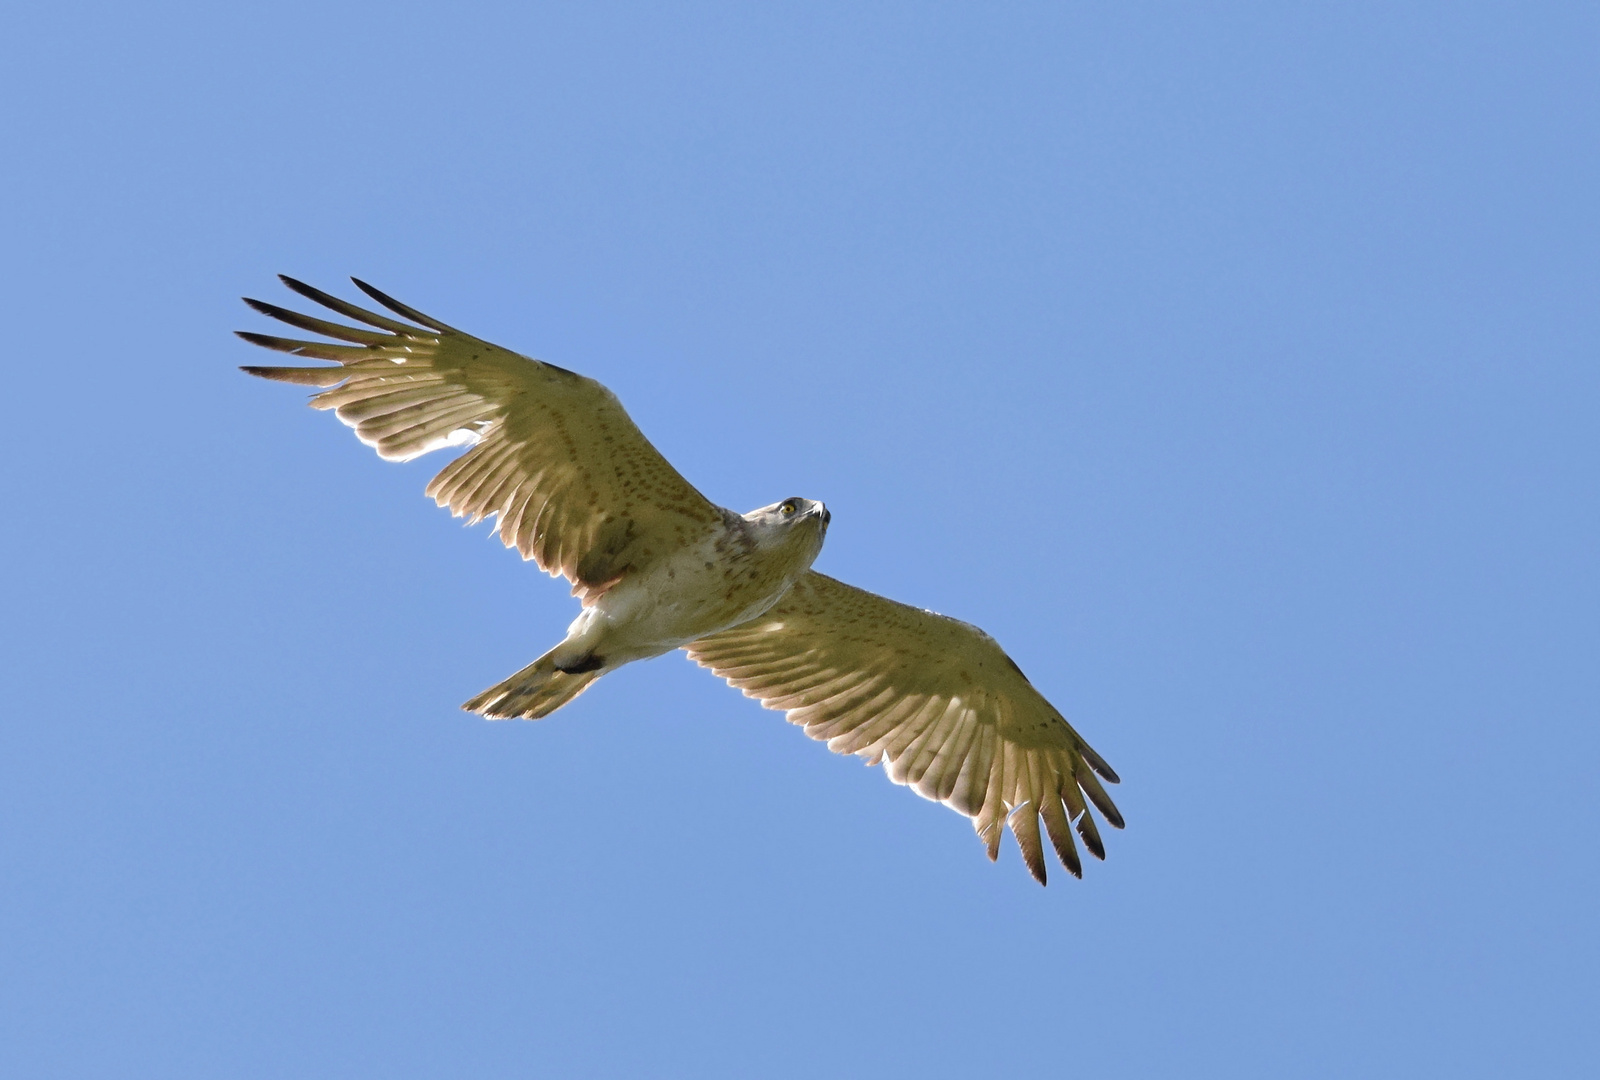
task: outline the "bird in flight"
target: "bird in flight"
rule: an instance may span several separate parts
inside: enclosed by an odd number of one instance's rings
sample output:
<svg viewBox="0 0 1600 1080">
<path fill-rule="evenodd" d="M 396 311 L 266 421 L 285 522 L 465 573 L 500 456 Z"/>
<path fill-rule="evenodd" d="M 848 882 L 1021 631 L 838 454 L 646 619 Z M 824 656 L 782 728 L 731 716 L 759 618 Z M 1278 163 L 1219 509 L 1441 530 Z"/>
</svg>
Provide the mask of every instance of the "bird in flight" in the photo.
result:
<svg viewBox="0 0 1600 1080">
<path fill-rule="evenodd" d="M 644 437 L 611 391 L 593 379 L 471 337 L 352 279 L 365 294 L 399 319 L 367 310 L 283 275 L 286 287 L 361 326 L 326 320 L 247 298 L 257 312 L 342 345 L 239 331 L 254 345 L 336 366 L 244 366 L 250 375 L 320 388 L 309 404 L 333 412 L 385 460 L 406 461 L 443 447 L 471 447 L 434 477 L 425 492 L 470 524 L 492 518 L 500 539 L 549 573 L 566 578 L 583 606 L 560 644 L 462 707 L 491 719 L 547 717 L 620 665 L 683 648 L 690 658 L 837 751 L 883 765 L 891 780 L 969 816 L 992 861 L 1008 824 L 1035 880 L 1047 881 L 1040 824 L 1066 870 L 1083 875 L 1073 831 L 1097 859 L 1105 853 L 1091 806 L 1117 829 L 1124 821 L 1100 781 L 1118 782 L 1116 774 L 1035 688 L 993 638 L 975 626 L 858 589 L 812 570 L 832 517 L 822 502 L 794 496 L 742 515 L 715 505 L 688 483 Z"/>
</svg>

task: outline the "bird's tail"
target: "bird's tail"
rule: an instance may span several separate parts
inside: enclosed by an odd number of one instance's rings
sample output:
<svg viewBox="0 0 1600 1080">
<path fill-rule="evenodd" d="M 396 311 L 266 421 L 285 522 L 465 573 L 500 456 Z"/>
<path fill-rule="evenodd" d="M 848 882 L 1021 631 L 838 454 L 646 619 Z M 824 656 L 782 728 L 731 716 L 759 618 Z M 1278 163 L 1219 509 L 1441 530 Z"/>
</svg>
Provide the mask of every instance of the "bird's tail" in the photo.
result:
<svg viewBox="0 0 1600 1080">
<path fill-rule="evenodd" d="M 598 664 L 590 669 L 572 672 L 562 670 L 555 665 L 554 649 L 507 679 L 477 695 L 462 706 L 465 710 L 478 713 L 490 719 L 537 719 L 547 716 L 575 698 L 604 672 L 604 668 Z"/>
</svg>

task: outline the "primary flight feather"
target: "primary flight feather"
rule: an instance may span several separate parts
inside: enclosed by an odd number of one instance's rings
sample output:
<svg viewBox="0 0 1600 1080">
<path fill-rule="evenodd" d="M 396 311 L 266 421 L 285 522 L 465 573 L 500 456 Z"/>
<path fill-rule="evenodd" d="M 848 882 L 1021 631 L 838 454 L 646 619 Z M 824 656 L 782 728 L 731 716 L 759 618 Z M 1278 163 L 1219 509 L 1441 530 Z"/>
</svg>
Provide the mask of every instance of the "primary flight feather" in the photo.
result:
<svg viewBox="0 0 1600 1080">
<path fill-rule="evenodd" d="M 571 584 L 583 607 L 564 640 L 534 662 L 462 706 L 490 718 L 542 718 L 569 702 L 609 670 L 677 648 L 837 751 L 883 764 L 890 778 L 971 818 L 992 860 L 1008 823 L 1034 878 L 1047 880 L 1040 822 L 1064 867 L 1081 877 L 1074 831 L 1097 859 L 1105 853 L 1090 805 L 1118 829 L 1124 822 L 1100 781 L 1118 777 L 1032 685 L 993 639 L 970 624 L 894 602 L 810 570 L 832 517 L 821 502 L 795 497 L 741 515 L 708 501 L 653 448 L 609 390 L 594 380 L 484 342 L 407 307 L 357 279 L 354 284 L 403 322 L 282 277 L 294 292 L 363 325 L 349 326 L 248 299 L 255 311 L 344 345 L 239 332 L 250 343 L 337 367 L 245 366 L 251 375 L 321 388 L 310 405 L 332 411 L 385 459 L 404 461 L 446 446 L 471 446 L 429 482 L 427 494 L 473 524 L 491 517 L 504 543 Z"/>
</svg>

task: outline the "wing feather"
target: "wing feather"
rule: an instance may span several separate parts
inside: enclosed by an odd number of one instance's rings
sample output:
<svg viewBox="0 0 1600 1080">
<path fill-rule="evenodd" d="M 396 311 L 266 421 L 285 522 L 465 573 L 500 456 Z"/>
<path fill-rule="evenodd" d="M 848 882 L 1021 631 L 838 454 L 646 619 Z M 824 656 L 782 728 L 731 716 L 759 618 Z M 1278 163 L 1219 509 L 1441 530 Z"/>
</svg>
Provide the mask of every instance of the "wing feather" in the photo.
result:
<svg viewBox="0 0 1600 1080">
<path fill-rule="evenodd" d="M 296 328 L 338 340 L 369 346 L 380 346 L 390 341 L 390 335 L 373 332 L 305 315 L 264 302 L 247 298 L 244 302 L 257 312 Z"/>
<path fill-rule="evenodd" d="M 806 723 L 813 717 L 832 715 L 848 710 L 855 696 L 879 682 L 882 678 L 851 671 L 807 688 L 792 697 L 798 704 L 784 707 L 795 713 L 793 722 Z"/>
<path fill-rule="evenodd" d="M 819 741 L 830 741 L 852 731 L 875 716 L 881 715 L 893 708 L 895 703 L 901 700 L 900 692 L 894 686 L 883 686 L 878 689 L 877 693 L 854 708 L 834 715 L 826 719 L 807 723 L 804 730 L 811 737 Z"/>
<path fill-rule="evenodd" d="M 913 723 L 928 705 L 929 699 L 925 696 L 916 696 L 876 714 L 865 716 L 856 728 L 846 735 L 830 741 L 830 748 L 837 752 L 873 758 L 881 754 L 880 743 L 885 736 L 891 734 L 902 725 Z"/>
<path fill-rule="evenodd" d="M 1105 851 L 1098 827 L 1092 814 L 1085 811 L 1076 818 L 1076 827 L 1086 846 L 1097 859 L 1104 860 L 1105 856 Z"/>
<path fill-rule="evenodd" d="M 804 672 L 810 677 L 821 677 L 826 675 L 825 663 L 811 650 L 772 658 L 769 653 L 757 653 L 746 649 L 733 656 L 730 661 L 730 672 L 748 672 L 764 685 L 773 680 L 784 678 L 796 673 Z M 742 675 L 733 675 L 736 679 Z"/>
<path fill-rule="evenodd" d="M 322 388 L 310 401 L 314 408 L 330 409 L 385 460 L 409 460 L 445 446 L 467 445 L 472 448 L 439 471 L 426 491 L 442 507 L 474 524 L 493 516 L 502 541 L 553 574 L 565 576 L 587 603 L 628 573 L 645 568 L 655 555 L 709 535 L 722 524 L 724 513 L 703 497 L 652 447 L 608 390 L 593 380 L 471 337 L 356 280 L 360 290 L 401 319 L 367 310 L 288 277 L 281 279 L 290 290 L 362 325 L 350 326 L 248 299 L 253 310 L 295 328 L 347 344 L 333 344 L 241 331 L 243 339 L 267 349 L 338 364 L 329 368 L 244 367 L 250 375 Z"/>
<path fill-rule="evenodd" d="M 902 760 L 936 725 L 938 721 L 947 711 L 951 702 L 934 696 L 913 717 L 881 736 L 879 742 L 886 761 L 886 772 L 893 782 L 904 785 L 906 782 Z"/>
<path fill-rule="evenodd" d="M 283 338 L 277 336 L 245 331 L 236 331 L 237 336 L 251 343 L 267 349 L 313 359 L 330 360 L 348 364 L 371 359 L 374 355 L 372 349 L 347 346 L 337 346 L 319 342 Z"/>
<path fill-rule="evenodd" d="M 399 302 L 360 279 L 352 278 L 352 282 L 370 297 L 402 317 L 434 330 L 446 333 L 454 333 L 453 328 Z"/>
<path fill-rule="evenodd" d="M 1049 837 L 1060 861 L 1074 877 L 1082 878 L 1082 868 L 1073 839 L 1072 828 L 1063 810 L 1062 800 L 1058 797 L 1044 799 L 1040 809 Z"/>
<path fill-rule="evenodd" d="M 1017 840 L 1025 863 L 1035 879 L 1044 884 L 1047 878 L 1040 833 L 1038 815 L 1034 806 L 1024 801 L 1009 817 L 1008 821 Z"/>
<path fill-rule="evenodd" d="M 1104 857 L 1098 829 L 1087 808 L 1091 806 L 1118 829 L 1124 822 L 1101 781 L 1116 782 L 1116 775 L 1032 685 L 992 638 L 968 624 L 896 603 L 809 571 L 776 606 L 758 619 L 687 645 L 688 655 L 767 707 L 778 709 L 835 752 L 854 754 L 883 767 L 890 778 L 969 817 L 992 859 L 997 855 L 1002 832 L 1010 829 L 1034 878 L 1045 882 L 1044 836 L 1070 874 L 1081 877 L 1082 869 L 1072 834 L 1074 826 L 1093 855 Z"/>
<path fill-rule="evenodd" d="M 918 793 L 933 801 L 944 802 L 951 797 L 962 766 L 977 736 L 978 724 L 958 722 L 947 737 L 935 744 L 933 755 L 922 767 L 920 776 L 913 782 Z"/>
<path fill-rule="evenodd" d="M 285 286 L 302 296 L 347 317 L 369 325 L 401 335 L 407 335 L 415 332 L 415 327 L 382 316 L 345 301 L 285 275 L 279 275 L 280 280 Z"/>
<path fill-rule="evenodd" d="M 938 715 L 930 718 L 916 738 L 897 755 L 891 771 L 891 777 L 898 776 L 898 782 L 918 788 L 941 751 L 955 743 L 958 732 L 969 731 L 973 726 L 966 718 L 967 709 L 957 698 L 946 703 Z"/>
<path fill-rule="evenodd" d="M 988 782 L 982 803 L 982 808 L 974 819 L 974 827 L 986 845 L 986 853 L 991 861 L 996 861 L 1003 832 L 1002 825 L 1006 816 L 1004 791 L 1006 750 L 1009 744 L 1001 742 L 997 739 L 991 759 Z"/>
<path fill-rule="evenodd" d="M 474 471 L 461 492 L 454 499 L 440 504 L 451 507 L 453 514 L 467 516 L 470 523 L 476 523 L 492 516 L 501 516 L 507 510 L 512 489 L 525 478 L 525 468 L 514 446 L 493 447 L 493 456 L 487 456 L 482 468 Z"/>
<path fill-rule="evenodd" d="M 764 679 L 759 675 L 752 675 L 752 680 L 740 680 L 740 682 L 751 681 L 759 682 L 762 688 L 762 692 L 771 698 L 790 694 L 807 685 L 822 672 L 815 662 L 796 665 L 772 676 Z M 748 696 L 757 696 L 754 692 L 747 692 Z M 735 687 L 744 688 L 736 682 Z"/>
<path fill-rule="evenodd" d="M 995 740 L 993 728 L 976 727 L 973 738 L 973 745 L 962 761 L 951 791 L 942 801 L 946 801 L 958 812 L 970 817 L 976 817 L 982 808 L 984 792 L 984 782 L 987 778 Z"/>
</svg>

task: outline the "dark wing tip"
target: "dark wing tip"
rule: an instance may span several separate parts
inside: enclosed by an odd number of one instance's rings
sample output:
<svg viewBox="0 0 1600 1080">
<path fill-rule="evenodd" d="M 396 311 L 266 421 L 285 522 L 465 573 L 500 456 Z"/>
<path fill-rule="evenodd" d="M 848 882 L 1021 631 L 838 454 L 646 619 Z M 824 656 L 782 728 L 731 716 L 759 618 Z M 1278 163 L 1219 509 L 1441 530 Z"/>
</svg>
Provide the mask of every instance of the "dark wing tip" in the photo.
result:
<svg viewBox="0 0 1600 1080">
<path fill-rule="evenodd" d="M 302 317 L 279 306 L 250 297 L 242 297 L 243 302 L 247 304 L 251 309 L 261 314 L 281 321 L 288 322 Z"/>
<path fill-rule="evenodd" d="M 249 343 L 276 351 L 287 352 L 295 352 L 301 343 L 273 336 L 250 331 L 234 331 L 235 335 Z"/>
<path fill-rule="evenodd" d="M 287 275 L 279 274 L 280 281 L 292 291 L 324 307 L 370 326 L 398 334 L 414 337 L 417 333 L 417 327 L 372 312 L 331 295 Z"/>
<path fill-rule="evenodd" d="M 348 373 L 339 368 L 297 368 L 248 365 L 239 367 L 241 371 L 256 377 L 282 382 L 322 387 L 332 386 L 344 381 L 348 377 Z"/>
<path fill-rule="evenodd" d="M 337 311 L 344 302 L 317 288 L 285 274 L 278 274 L 278 278 L 290 290 L 317 303 Z"/>
<path fill-rule="evenodd" d="M 1063 811 L 1061 799 L 1057 797 L 1045 799 L 1041 809 L 1047 832 L 1060 862 L 1075 878 L 1081 879 L 1083 875 L 1081 863 L 1073 839 L 1073 832 L 1069 819 Z"/>
<path fill-rule="evenodd" d="M 1120 783 L 1120 777 L 1099 754 L 1079 738 L 1078 743 L 1078 751 L 1087 763 L 1104 779 L 1113 784 Z"/>
<path fill-rule="evenodd" d="M 365 294 L 391 311 L 426 327 L 441 332 L 451 332 L 452 328 L 398 301 L 358 278 L 352 276 L 351 281 Z"/>
<path fill-rule="evenodd" d="M 1097 828 L 1089 812 L 1085 811 L 1079 818 L 1076 827 L 1088 851 L 1096 858 L 1101 861 L 1105 860 L 1105 849 Z"/>
</svg>

